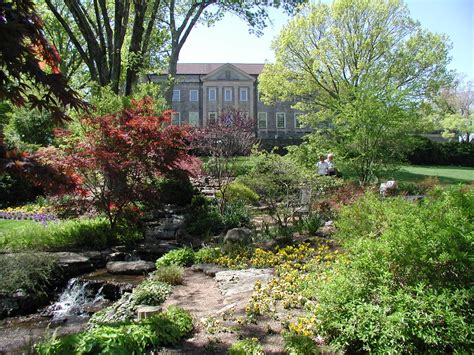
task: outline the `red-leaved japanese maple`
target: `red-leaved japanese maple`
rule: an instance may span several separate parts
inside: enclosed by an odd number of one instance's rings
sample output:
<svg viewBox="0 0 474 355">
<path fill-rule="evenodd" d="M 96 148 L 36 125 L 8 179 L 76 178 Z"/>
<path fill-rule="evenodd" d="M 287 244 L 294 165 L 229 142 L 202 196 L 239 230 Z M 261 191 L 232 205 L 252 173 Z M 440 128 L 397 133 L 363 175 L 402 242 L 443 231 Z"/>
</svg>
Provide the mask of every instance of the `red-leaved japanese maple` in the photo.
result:
<svg viewBox="0 0 474 355">
<path fill-rule="evenodd" d="M 115 227 L 127 208 L 132 207 L 138 202 L 157 198 L 157 191 L 153 182 L 158 176 L 188 176 L 198 174 L 200 167 L 200 160 L 188 154 L 189 146 L 192 139 L 190 127 L 170 125 L 172 111 L 167 111 L 162 114 L 155 114 L 151 98 L 138 101 L 132 100 L 131 108 L 114 113 L 95 117 L 86 117 L 81 120 L 81 124 L 85 131 L 82 137 L 73 136 L 71 132 L 63 130 L 55 132 L 66 143 L 61 150 L 40 151 L 35 158 L 40 161 L 55 168 L 69 176 L 74 183 L 74 193 L 85 202 L 92 202 L 98 210 L 106 214 L 112 228 Z"/>
</svg>

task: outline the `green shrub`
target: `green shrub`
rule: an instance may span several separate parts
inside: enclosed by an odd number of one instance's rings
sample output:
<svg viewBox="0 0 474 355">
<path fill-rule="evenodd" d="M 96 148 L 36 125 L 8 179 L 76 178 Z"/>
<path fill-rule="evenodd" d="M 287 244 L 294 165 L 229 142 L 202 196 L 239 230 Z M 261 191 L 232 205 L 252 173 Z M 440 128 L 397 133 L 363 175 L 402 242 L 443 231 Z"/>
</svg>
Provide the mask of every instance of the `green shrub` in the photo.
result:
<svg viewBox="0 0 474 355">
<path fill-rule="evenodd" d="M 235 342 L 229 349 L 229 355 L 263 355 L 264 353 L 263 348 L 259 342 L 257 338 L 249 338 L 245 339 Z"/>
<path fill-rule="evenodd" d="M 160 268 L 162 266 L 172 265 L 189 266 L 194 263 L 194 253 L 192 249 L 186 247 L 179 249 L 173 250 L 164 255 L 157 260 L 156 263 L 157 268 Z"/>
<path fill-rule="evenodd" d="M 259 198 L 258 194 L 247 186 L 240 182 L 235 181 L 225 186 L 225 197 L 226 201 L 232 202 L 237 201 L 241 201 L 245 203 L 254 203 L 258 202 Z M 218 197 L 222 197 L 220 193 L 218 193 Z"/>
<path fill-rule="evenodd" d="M 380 200 L 377 196 L 367 195 L 351 206 L 342 209 L 337 224 L 337 237 L 347 251 L 344 257 L 327 272 L 325 283 L 314 283 L 314 296 L 319 302 L 317 316 L 319 323 L 318 332 L 330 341 L 331 345 L 349 352 L 468 352 L 472 345 L 472 333 L 474 329 L 470 320 L 469 304 L 472 299 L 471 277 L 474 264 L 472 259 L 474 231 L 474 191 L 463 191 L 459 187 L 448 190 L 436 190 L 422 202 L 414 203 L 398 199 Z"/>
<path fill-rule="evenodd" d="M 182 206 L 188 205 L 191 201 L 196 192 L 188 177 L 186 176 L 179 176 L 175 177 L 170 177 L 159 181 L 158 193 L 159 195 L 159 202 L 166 204 L 174 204 Z"/>
<path fill-rule="evenodd" d="M 172 291 L 172 287 L 169 284 L 162 282 L 149 279 L 144 281 L 138 286 L 133 290 L 132 296 L 133 302 L 137 305 L 143 304 L 144 305 L 156 306 L 162 304 L 166 299 Z"/>
<path fill-rule="evenodd" d="M 152 274 L 152 278 L 155 280 L 166 283 L 172 285 L 180 285 L 183 283 L 184 271 L 183 267 L 176 265 L 171 265 L 167 266 L 161 266 Z"/>
<path fill-rule="evenodd" d="M 300 219 L 296 225 L 296 229 L 301 232 L 307 231 L 310 235 L 315 235 L 318 230 L 322 225 L 322 221 L 319 215 L 317 214 L 313 214 Z"/>
<path fill-rule="evenodd" d="M 45 226 L 38 224 L 38 228 L 18 228 L 9 232 L 0 233 L 0 250 L 5 251 L 36 250 L 43 250 L 48 251 L 69 248 L 101 249 L 113 243 L 116 237 L 112 232 L 107 221 L 101 218 L 94 219 L 82 219 L 62 221 L 49 224 Z"/>
<path fill-rule="evenodd" d="M 67 336 L 63 338 L 53 337 L 47 341 L 36 345 L 36 349 L 40 355 L 67 354 L 139 354 L 145 353 L 153 347 L 168 346 L 175 345 L 182 338 L 190 333 L 193 329 L 192 318 L 188 312 L 180 308 L 171 306 L 167 311 L 137 323 L 132 323 L 128 322 L 114 325 L 102 325 L 72 336 Z"/>
<path fill-rule="evenodd" d="M 5 172 L 0 173 L 0 208 L 4 208 L 14 206 L 25 203 L 32 202 L 44 192 L 41 189 L 35 186 L 21 174 L 13 174 Z"/>
<path fill-rule="evenodd" d="M 43 253 L 18 253 L 16 254 L 0 254 L 0 291 L 9 293 L 20 289 L 26 292 L 42 293 L 46 292 L 54 276 L 59 270 L 56 257 Z"/>
<path fill-rule="evenodd" d="M 415 137 L 413 145 L 412 151 L 407 154 L 407 159 L 411 164 L 420 165 L 456 165 L 470 167 L 474 167 L 474 144 L 459 142 L 435 142 L 423 137 Z"/>
<path fill-rule="evenodd" d="M 203 195 L 197 195 L 193 197 L 190 208 L 190 212 L 185 218 L 187 232 L 191 234 L 191 235 L 207 237 L 211 235 L 219 234 L 224 228 L 222 217 L 218 210 L 217 206 Z"/>
<path fill-rule="evenodd" d="M 399 193 L 403 194 L 412 195 L 419 195 L 424 194 L 424 192 L 423 188 L 416 183 L 402 181 L 398 183 L 398 189 Z"/>
<path fill-rule="evenodd" d="M 222 217 L 223 223 L 226 230 L 239 227 L 250 227 L 251 223 L 251 216 L 248 209 L 242 201 L 237 201 L 233 202 L 230 202 L 225 205 Z"/>
<path fill-rule="evenodd" d="M 320 352 L 315 343 L 311 338 L 303 335 L 298 335 L 289 333 L 284 335 L 284 346 L 285 350 L 288 354 L 295 355 L 302 355 L 319 354 Z"/>
<path fill-rule="evenodd" d="M 217 259 L 222 256 L 222 252 L 220 248 L 216 247 L 204 247 L 200 249 L 194 254 L 195 259 L 195 263 L 214 263 L 216 259 Z"/>
</svg>

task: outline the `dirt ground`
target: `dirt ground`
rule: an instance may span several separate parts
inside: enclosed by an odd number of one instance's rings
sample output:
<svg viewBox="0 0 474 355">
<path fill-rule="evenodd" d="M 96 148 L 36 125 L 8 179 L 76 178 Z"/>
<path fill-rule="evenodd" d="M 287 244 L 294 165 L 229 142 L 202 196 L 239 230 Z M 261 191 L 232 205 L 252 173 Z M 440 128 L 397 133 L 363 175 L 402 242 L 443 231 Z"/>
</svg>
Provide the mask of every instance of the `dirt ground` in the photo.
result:
<svg viewBox="0 0 474 355">
<path fill-rule="evenodd" d="M 173 293 L 164 304 L 164 309 L 171 305 L 177 305 L 189 311 L 193 315 L 195 328 L 194 333 L 177 347 L 162 349 L 162 353 L 173 354 L 227 354 L 227 349 L 235 342 L 241 339 L 252 337 L 259 339 L 264 348 L 265 354 L 284 354 L 282 338 L 279 334 L 282 326 L 278 322 L 268 319 L 259 319 L 258 324 L 249 324 L 245 321 L 245 308 L 252 292 L 244 292 L 225 297 L 222 295 L 214 278 L 206 275 L 204 273 L 188 269 L 185 273 L 184 285 L 175 287 Z"/>
</svg>

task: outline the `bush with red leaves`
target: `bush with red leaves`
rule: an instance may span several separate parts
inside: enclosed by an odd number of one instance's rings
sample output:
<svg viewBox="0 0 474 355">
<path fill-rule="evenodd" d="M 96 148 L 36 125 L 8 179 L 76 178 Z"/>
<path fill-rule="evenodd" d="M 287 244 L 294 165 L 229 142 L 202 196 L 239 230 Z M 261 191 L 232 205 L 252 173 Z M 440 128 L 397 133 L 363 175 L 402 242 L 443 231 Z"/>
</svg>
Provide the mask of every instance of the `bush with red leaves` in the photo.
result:
<svg viewBox="0 0 474 355">
<path fill-rule="evenodd" d="M 132 100 L 132 107 L 115 113 L 94 117 L 85 117 L 80 121 L 85 130 L 84 135 L 78 139 L 71 132 L 62 130 L 55 133 L 64 140 L 65 145 L 62 150 L 51 148 L 40 150 L 34 158 L 45 166 L 51 167 L 69 177 L 69 181 L 72 185 L 74 194 L 85 202 L 92 202 L 98 210 L 106 214 L 113 229 L 125 212 L 137 203 L 157 198 L 158 191 L 154 182 L 157 177 L 188 176 L 197 174 L 200 169 L 200 160 L 188 154 L 190 143 L 193 137 L 188 127 L 170 125 L 171 110 L 157 116 L 153 109 L 153 103 L 149 98 L 139 101 Z"/>
</svg>

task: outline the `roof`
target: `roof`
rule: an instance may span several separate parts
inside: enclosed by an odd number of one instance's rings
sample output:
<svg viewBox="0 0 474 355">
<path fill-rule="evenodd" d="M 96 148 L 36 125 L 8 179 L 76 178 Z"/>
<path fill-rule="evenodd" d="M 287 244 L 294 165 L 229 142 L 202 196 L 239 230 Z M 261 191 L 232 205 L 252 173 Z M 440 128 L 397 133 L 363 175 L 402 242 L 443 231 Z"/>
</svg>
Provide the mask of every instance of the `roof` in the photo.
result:
<svg viewBox="0 0 474 355">
<path fill-rule="evenodd" d="M 177 74 L 197 74 L 204 75 L 208 74 L 212 72 L 221 66 L 228 63 L 179 63 L 177 65 Z M 246 73 L 250 75 L 258 75 L 262 72 L 264 65 L 263 63 L 229 63 L 229 64 L 233 65 Z"/>
</svg>

